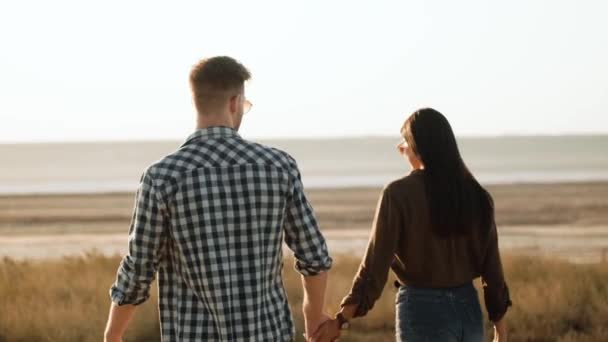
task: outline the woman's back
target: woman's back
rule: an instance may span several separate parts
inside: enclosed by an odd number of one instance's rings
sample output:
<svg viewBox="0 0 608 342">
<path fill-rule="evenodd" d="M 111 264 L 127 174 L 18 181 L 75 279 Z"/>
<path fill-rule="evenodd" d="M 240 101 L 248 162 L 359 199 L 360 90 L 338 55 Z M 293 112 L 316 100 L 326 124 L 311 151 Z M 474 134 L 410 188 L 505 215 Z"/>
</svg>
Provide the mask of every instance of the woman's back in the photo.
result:
<svg viewBox="0 0 608 342">
<path fill-rule="evenodd" d="M 493 255 L 490 249 L 498 246 L 492 246 L 490 227 L 482 227 L 480 219 L 464 233 L 441 236 L 433 229 L 424 179 L 424 171 L 418 169 L 409 175 L 390 184 L 385 191 L 390 193 L 392 209 L 391 214 L 400 216 L 394 220 L 403 223 L 399 226 L 393 228 L 401 230 L 399 234 L 400 238 L 395 251 L 395 261 L 392 268 L 401 283 L 420 287 L 441 288 L 458 286 L 464 284 L 481 275 L 486 254 Z M 495 264 L 498 260 L 486 260 Z"/>
</svg>

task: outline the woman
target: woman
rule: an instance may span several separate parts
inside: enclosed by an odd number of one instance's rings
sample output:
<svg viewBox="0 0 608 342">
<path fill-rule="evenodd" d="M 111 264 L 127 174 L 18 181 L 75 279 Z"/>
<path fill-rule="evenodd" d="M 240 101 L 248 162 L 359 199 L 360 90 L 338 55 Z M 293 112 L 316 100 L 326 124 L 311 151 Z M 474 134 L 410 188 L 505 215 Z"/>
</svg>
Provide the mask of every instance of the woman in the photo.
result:
<svg viewBox="0 0 608 342">
<path fill-rule="evenodd" d="M 403 142 L 398 145 L 399 152 L 411 163 L 413 171 L 407 176 L 388 184 L 381 194 L 368 247 L 349 294 L 342 300 L 341 309 L 335 319 L 327 322 L 313 336 L 312 341 L 331 341 L 338 337 L 341 329 L 347 329 L 351 318 L 364 316 L 379 298 L 387 280 L 389 268 L 397 275 L 399 289 L 397 295 L 396 326 L 398 341 L 484 341 L 482 313 L 473 280 L 481 275 L 486 307 L 490 320 L 494 322 L 495 341 L 506 341 L 505 314 L 511 303 L 507 286 L 505 282 L 499 253 L 492 198 L 468 170 L 460 155 L 454 134 L 446 118 L 436 110 L 427 108 L 416 111 L 408 118 L 402 128 Z"/>
</svg>

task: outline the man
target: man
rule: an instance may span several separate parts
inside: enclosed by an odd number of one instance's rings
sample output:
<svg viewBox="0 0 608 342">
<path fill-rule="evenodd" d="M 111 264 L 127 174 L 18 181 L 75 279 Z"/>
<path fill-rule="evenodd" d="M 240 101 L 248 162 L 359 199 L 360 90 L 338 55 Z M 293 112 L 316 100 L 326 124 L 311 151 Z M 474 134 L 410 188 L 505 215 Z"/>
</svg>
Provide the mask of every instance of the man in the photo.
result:
<svg viewBox="0 0 608 342">
<path fill-rule="evenodd" d="M 304 294 L 303 308 L 307 333 L 309 337 L 327 317 L 323 315 L 327 274 L 332 262 L 312 210 L 305 196 L 296 162 L 287 153 L 244 140 L 237 133 L 244 115 L 252 105 L 245 97 L 244 84 L 250 77 L 249 71 L 240 63 L 229 57 L 216 57 L 202 60 L 192 70 L 190 80 L 197 117 L 197 129 L 178 150 L 150 166 L 142 175 L 129 235 L 129 250 L 119 266 L 117 279 L 110 292 L 113 301 L 105 334 L 106 342 L 120 341 L 136 307 L 148 298 L 150 285 L 158 271 L 160 321 L 162 341 L 293 341 L 294 327 L 281 277 L 283 239 L 295 255 L 295 267 L 302 275 Z"/>
</svg>

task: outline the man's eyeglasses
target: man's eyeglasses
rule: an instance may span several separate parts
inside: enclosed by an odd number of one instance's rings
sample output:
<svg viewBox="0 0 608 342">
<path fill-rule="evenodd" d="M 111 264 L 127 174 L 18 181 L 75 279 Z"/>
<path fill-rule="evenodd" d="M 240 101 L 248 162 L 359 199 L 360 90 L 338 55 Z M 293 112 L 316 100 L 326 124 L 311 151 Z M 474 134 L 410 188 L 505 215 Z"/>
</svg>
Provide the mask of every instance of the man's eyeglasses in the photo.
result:
<svg viewBox="0 0 608 342">
<path fill-rule="evenodd" d="M 248 99 L 244 99 L 243 102 L 243 115 L 248 113 L 251 109 L 253 105 Z"/>
</svg>

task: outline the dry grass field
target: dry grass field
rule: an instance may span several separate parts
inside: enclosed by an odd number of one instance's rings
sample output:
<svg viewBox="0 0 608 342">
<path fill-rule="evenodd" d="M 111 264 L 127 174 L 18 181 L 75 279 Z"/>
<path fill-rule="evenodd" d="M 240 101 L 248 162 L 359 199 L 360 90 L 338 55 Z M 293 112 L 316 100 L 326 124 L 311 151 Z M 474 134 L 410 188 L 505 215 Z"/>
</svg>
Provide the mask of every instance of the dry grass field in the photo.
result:
<svg viewBox="0 0 608 342">
<path fill-rule="evenodd" d="M 73 341 L 100 341 L 109 308 L 108 289 L 113 281 L 120 258 L 92 252 L 85 255 L 46 259 L 45 255 L 59 255 L 69 247 L 75 249 L 71 255 L 82 255 L 82 251 L 112 245 L 126 245 L 126 235 L 133 208 L 133 193 L 108 194 L 0 196 L 0 255 L 9 256 L 0 260 L 0 342 Z M 535 252 L 525 256 L 513 249 L 503 250 L 505 268 L 514 304 L 508 315 L 511 341 L 608 341 L 608 262 L 596 263 L 589 260 L 602 260 L 596 254 L 607 249 L 608 205 L 608 182 L 596 183 L 498 185 L 489 188 L 496 201 L 498 226 L 503 228 L 501 241 L 517 246 L 520 241 L 557 248 L 551 255 Z M 352 188 L 348 189 L 311 189 L 308 194 L 324 232 L 364 232 L 369 229 L 379 189 Z M 368 316 L 354 321 L 353 330 L 340 341 L 394 341 L 394 289 L 390 280 L 382 297 Z M 335 255 L 335 263 L 330 275 L 328 310 L 333 312 L 349 288 L 359 262 L 355 253 L 348 256 Z M 151 300 L 141 306 L 124 341 L 159 341 L 155 288 Z M 300 337 L 302 328 L 300 279 L 287 259 L 284 274 L 287 290 Z M 574 264 L 553 259 L 558 256 L 562 259 L 578 260 L 577 255 L 585 264 Z M 87 241 L 88 237 L 97 243 L 60 243 L 68 241 Z M 31 254 L 41 258 L 30 259 Z M 41 238 L 48 243 L 38 243 Z"/>
<path fill-rule="evenodd" d="M 109 308 L 108 289 L 114 279 L 119 257 L 108 257 L 94 253 L 81 257 L 72 257 L 54 260 L 16 261 L 6 258 L 0 261 L 0 342 L 71 341 L 100 341 Z M 508 314 L 511 341 L 608 341 L 608 263 L 584 265 L 577 265 L 538 258 L 518 256 L 506 256 L 503 261 L 511 290 L 514 305 Z M 395 290 L 388 282 L 382 297 L 368 316 L 354 321 L 353 328 L 341 341 L 394 341 L 394 300 Z M 335 265 L 330 274 L 328 311 L 333 312 L 348 290 L 359 260 L 346 256 L 335 256 Z M 135 320 L 130 327 L 125 341 L 159 341 L 159 331 L 156 306 L 157 298 L 153 289 L 153 297 L 139 308 Z M 302 295 L 299 276 L 291 267 L 291 260 L 286 260 L 284 279 L 300 337 L 302 329 L 301 303 Z"/>
</svg>

